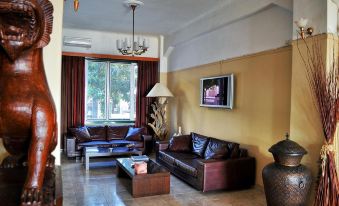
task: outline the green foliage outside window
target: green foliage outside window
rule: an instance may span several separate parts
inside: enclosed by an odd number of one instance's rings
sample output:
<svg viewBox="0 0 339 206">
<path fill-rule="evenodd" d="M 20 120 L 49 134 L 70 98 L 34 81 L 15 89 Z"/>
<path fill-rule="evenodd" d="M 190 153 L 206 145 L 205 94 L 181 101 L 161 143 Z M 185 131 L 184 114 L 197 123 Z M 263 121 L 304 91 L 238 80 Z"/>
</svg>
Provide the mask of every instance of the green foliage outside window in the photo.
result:
<svg viewBox="0 0 339 206">
<path fill-rule="evenodd" d="M 100 62 L 90 61 L 88 62 L 87 73 L 87 101 L 92 101 L 92 104 L 93 108 L 91 109 L 92 113 L 91 115 L 90 113 L 90 118 L 102 119 L 104 118 L 106 103 L 105 105 L 106 99 L 106 63 L 104 62 Z M 101 114 L 97 114 L 97 107 L 99 104 L 100 106 L 99 110 Z"/>
<path fill-rule="evenodd" d="M 96 61 L 88 60 L 86 74 L 87 81 L 86 90 L 86 122 L 101 121 L 123 120 L 124 121 L 133 121 L 135 117 L 135 107 L 137 71 L 137 67 L 136 64 L 130 63 L 125 63 L 102 61 Z"/>
<path fill-rule="evenodd" d="M 112 100 L 111 105 L 112 103 L 113 108 L 116 108 L 120 101 L 121 100 L 128 102 L 130 101 L 130 79 L 131 73 L 129 64 L 111 64 L 110 73 L 110 99 Z"/>
</svg>

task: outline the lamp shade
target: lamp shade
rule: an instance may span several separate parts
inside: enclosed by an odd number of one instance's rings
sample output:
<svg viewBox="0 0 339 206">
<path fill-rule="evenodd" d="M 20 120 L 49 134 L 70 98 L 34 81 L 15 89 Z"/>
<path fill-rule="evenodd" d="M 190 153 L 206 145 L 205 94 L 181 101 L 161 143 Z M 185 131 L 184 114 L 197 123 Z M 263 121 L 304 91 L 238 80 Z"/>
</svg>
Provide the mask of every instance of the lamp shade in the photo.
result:
<svg viewBox="0 0 339 206">
<path fill-rule="evenodd" d="M 295 23 L 299 28 L 302 27 L 303 28 L 307 26 L 308 21 L 309 20 L 305 18 L 301 18 L 297 21 L 295 21 Z"/>
<path fill-rule="evenodd" d="M 173 97 L 173 95 L 169 90 L 167 87 L 160 83 L 156 83 L 149 93 L 148 93 L 146 97 Z"/>
</svg>

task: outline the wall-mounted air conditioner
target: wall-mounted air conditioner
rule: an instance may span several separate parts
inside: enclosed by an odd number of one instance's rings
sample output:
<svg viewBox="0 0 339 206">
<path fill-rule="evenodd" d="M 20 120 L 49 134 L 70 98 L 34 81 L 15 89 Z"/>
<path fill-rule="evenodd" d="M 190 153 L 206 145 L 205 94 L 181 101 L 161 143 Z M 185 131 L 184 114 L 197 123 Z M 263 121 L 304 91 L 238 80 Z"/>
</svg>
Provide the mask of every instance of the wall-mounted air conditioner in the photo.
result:
<svg viewBox="0 0 339 206">
<path fill-rule="evenodd" d="M 91 48 L 92 40 L 91 38 L 72 37 L 64 36 L 63 45 L 67 46 L 80 47 L 87 48 Z"/>
</svg>

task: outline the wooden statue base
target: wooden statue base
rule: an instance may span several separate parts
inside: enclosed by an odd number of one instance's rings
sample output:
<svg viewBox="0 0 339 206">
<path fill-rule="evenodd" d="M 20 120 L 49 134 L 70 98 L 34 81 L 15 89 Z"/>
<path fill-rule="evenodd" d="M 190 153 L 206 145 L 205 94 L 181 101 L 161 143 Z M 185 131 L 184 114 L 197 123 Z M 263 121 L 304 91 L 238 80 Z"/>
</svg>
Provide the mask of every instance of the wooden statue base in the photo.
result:
<svg viewBox="0 0 339 206">
<path fill-rule="evenodd" d="M 0 205 L 13 206 L 19 206 L 21 203 L 20 199 L 23 185 L 25 181 L 27 173 L 27 167 L 22 167 L 19 168 L 0 169 Z M 42 206 L 62 206 L 62 183 L 60 167 L 58 166 L 53 169 L 49 168 L 46 168 L 44 183 L 43 188 L 43 199 Z"/>
</svg>

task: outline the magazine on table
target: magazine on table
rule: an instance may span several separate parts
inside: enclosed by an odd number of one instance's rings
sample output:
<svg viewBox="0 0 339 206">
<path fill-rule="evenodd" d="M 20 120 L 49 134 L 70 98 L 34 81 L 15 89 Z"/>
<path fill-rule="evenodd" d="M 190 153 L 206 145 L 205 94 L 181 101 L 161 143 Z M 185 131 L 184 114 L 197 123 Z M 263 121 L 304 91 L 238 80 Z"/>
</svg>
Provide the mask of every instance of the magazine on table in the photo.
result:
<svg viewBox="0 0 339 206">
<path fill-rule="evenodd" d="M 97 147 L 87 147 L 86 150 L 86 152 L 98 152 L 99 150 L 99 148 Z"/>
<path fill-rule="evenodd" d="M 142 156 L 131 156 L 132 161 L 146 161 L 146 163 L 149 159 L 149 157 L 145 155 L 140 155 Z"/>
</svg>

